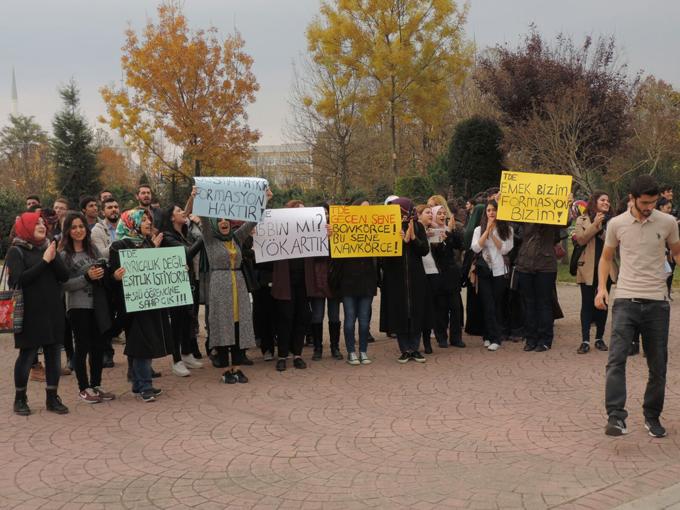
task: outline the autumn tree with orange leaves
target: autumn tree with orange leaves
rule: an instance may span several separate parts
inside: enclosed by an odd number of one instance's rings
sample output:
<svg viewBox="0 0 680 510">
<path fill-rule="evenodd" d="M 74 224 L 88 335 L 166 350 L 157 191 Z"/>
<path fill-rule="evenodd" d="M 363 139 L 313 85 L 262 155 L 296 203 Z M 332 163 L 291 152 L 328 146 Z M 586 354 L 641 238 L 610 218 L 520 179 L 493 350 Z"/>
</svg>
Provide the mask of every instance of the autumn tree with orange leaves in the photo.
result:
<svg viewBox="0 0 680 510">
<path fill-rule="evenodd" d="M 252 102 L 259 87 L 251 70 L 253 60 L 244 50 L 244 41 L 238 32 L 219 41 L 217 29 L 191 30 L 178 1 L 169 1 L 158 6 L 158 24 L 149 21 L 140 36 L 131 28 L 126 31 L 126 43 L 122 49 L 121 63 L 124 76 L 124 87 L 105 86 L 100 90 L 109 115 L 99 118 L 120 134 L 131 148 L 138 153 L 140 161 L 156 160 L 167 172 L 175 170 L 177 161 L 164 148 L 169 144 L 157 142 L 161 138 L 181 151 L 179 171 L 185 175 L 193 173 L 192 167 L 200 168 L 197 162 L 210 174 L 244 174 L 251 145 L 259 139 L 259 132 L 248 128 L 246 108 Z"/>
</svg>

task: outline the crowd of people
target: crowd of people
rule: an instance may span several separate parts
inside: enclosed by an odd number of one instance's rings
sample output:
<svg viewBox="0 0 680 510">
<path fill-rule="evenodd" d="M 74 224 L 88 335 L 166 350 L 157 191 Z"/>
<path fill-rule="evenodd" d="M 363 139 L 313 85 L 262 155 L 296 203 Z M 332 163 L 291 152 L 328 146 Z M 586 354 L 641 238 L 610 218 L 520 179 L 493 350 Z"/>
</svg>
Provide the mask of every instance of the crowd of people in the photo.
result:
<svg viewBox="0 0 680 510">
<path fill-rule="evenodd" d="M 116 198 L 108 191 L 82 198 L 77 207 L 60 197 L 51 208 L 42 206 L 37 196 L 27 197 L 27 210 L 16 218 L 6 259 L 9 287 L 22 288 L 24 303 L 23 329 L 15 334 L 16 349 L 14 413 L 30 415 L 26 391 L 29 378 L 46 382 L 46 409 L 62 414 L 69 412 L 57 393 L 60 377 L 75 371 L 80 399 L 91 404 L 116 398 L 103 388 L 103 369 L 114 365 L 114 340 L 123 334 L 131 389 L 144 403 L 156 400 L 162 391 L 154 386 L 152 360 L 172 356 L 171 373 L 184 378 L 204 365 L 202 349 L 212 366 L 225 369 L 220 380 L 226 384 L 248 383 L 243 367 L 253 363 L 247 353 L 256 348 L 279 370 L 307 368 L 303 347 L 312 347 L 311 361 L 322 360 L 327 342 L 331 357 L 355 365 L 370 365 L 372 301 L 380 289 L 380 331 L 397 340 L 399 363 L 422 362 L 433 352 L 432 337 L 438 348 L 466 348 L 462 335 L 479 336 L 489 352 L 498 351 L 506 341 L 524 341 L 524 352 L 550 351 L 554 338 L 554 321 L 562 316 L 556 292 L 557 268 L 567 237 L 573 242 L 572 268 L 581 291 L 581 341 L 577 353 L 590 352 L 591 328 L 595 324 L 595 350 L 609 351 L 605 338 L 608 292 L 620 276 L 607 374 L 608 433 L 625 432 L 625 357 L 638 353 L 641 336 L 650 368 L 650 396 L 645 398 L 645 414 L 657 436 L 665 382 L 665 349 L 661 325 L 651 333 L 643 314 L 635 324 L 616 314 L 620 298 L 632 299 L 632 306 L 661 303 L 660 320 L 668 304 L 675 256 L 680 252 L 677 223 L 673 217 L 671 186 L 659 191 L 652 179 L 638 178 L 615 219 L 609 194 L 597 191 L 590 196 L 584 211 L 572 208 L 571 227 L 498 220 L 498 188 L 489 189 L 464 202 L 435 195 L 419 206 L 407 197 L 389 196 L 384 203 L 400 206 L 402 225 L 402 256 L 331 259 L 327 257 L 296 258 L 260 263 L 254 257 L 252 233 L 257 224 L 226 219 L 198 217 L 192 214 L 195 189 L 185 204 L 155 205 L 151 188 L 142 184 L 136 192 L 137 206 L 121 213 Z M 125 275 L 119 251 L 159 248 L 182 247 L 185 251 L 194 305 L 126 313 L 122 282 Z M 205 306 L 206 345 L 198 345 L 200 305 Z M 655 232 L 657 240 L 643 229 L 638 238 L 622 236 L 631 223 Z M 661 274 L 664 289 L 645 292 L 642 286 L 657 286 Z M 300 200 L 291 200 L 286 208 L 305 207 Z M 324 341 L 324 318 L 327 313 L 328 342 Z M 647 251 L 631 244 L 650 243 Z M 62 368 L 62 346 L 67 360 Z M 460 294 L 466 288 L 465 307 Z M 614 255 L 619 247 L 621 265 Z M 370 205 L 360 199 L 353 205 Z M 340 348 L 343 333 L 345 353 Z"/>
</svg>

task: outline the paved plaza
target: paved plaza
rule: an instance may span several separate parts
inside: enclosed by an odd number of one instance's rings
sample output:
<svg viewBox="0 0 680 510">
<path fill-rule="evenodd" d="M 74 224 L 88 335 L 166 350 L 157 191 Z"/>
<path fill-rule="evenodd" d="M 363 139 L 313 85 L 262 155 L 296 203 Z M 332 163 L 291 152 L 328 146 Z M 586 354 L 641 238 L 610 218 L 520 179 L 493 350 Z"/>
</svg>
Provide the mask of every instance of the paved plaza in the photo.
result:
<svg viewBox="0 0 680 510">
<path fill-rule="evenodd" d="M 254 352 L 255 366 L 246 369 L 250 384 L 220 385 L 220 370 L 211 367 L 193 371 L 191 377 L 183 379 L 170 375 L 169 359 L 153 362 L 164 375 L 154 383 L 165 391 L 157 402 L 144 404 L 134 398 L 126 381 L 122 346 L 117 346 L 116 367 L 104 371 L 104 386 L 119 396 L 115 401 L 94 405 L 78 402 L 75 375 L 62 378 L 60 393 L 72 412 L 62 417 L 44 411 L 44 390 L 38 382 L 29 384 L 29 403 L 35 412 L 29 418 L 12 415 L 14 350 L 11 337 L 2 335 L 0 345 L 3 390 L 0 399 L 0 508 L 27 509 L 227 509 L 357 509 L 361 508 L 412 509 L 609 508 L 674 508 L 680 501 L 680 359 L 677 353 L 680 311 L 673 310 L 667 400 L 663 417 L 669 434 L 665 439 L 651 439 L 643 427 L 641 400 L 646 374 L 643 356 L 629 360 L 629 435 L 619 439 L 604 436 L 603 384 L 606 353 L 578 354 L 580 297 L 576 286 L 560 286 L 559 293 L 566 317 L 557 323 L 555 347 L 548 353 L 523 353 L 521 344 L 506 344 L 496 353 L 486 351 L 478 338 L 466 338 L 468 349 L 436 349 L 425 364 L 397 364 L 396 341 L 382 337 L 369 347 L 375 363 L 357 367 L 327 358 L 316 363 L 304 352 L 310 368 L 279 373 Z"/>
</svg>

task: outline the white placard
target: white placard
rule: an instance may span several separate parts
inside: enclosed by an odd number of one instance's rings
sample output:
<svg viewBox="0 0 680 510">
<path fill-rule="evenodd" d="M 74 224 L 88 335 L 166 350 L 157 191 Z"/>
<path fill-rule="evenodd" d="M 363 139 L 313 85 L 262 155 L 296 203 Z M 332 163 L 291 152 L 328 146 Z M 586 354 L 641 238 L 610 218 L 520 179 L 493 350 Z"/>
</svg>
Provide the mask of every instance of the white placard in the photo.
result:
<svg viewBox="0 0 680 510">
<path fill-rule="evenodd" d="M 324 207 L 311 207 L 309 208 L 297 208 L 269 209 L 264 212 L 262 220 L 256 227 L 253 237 L 253 248 L 255 252 L 256 263 L 286 259 L 322 256 L 329 256 L 329 247 L 326 226 L 327 222 Z"/>
<path fill-rule="evenodd" d="M 268 187 L 267 179 L 246 177 L 195 177 L 195 183 L 197 190 L 193 206 L 193 213 L 199 216 L 230 219 L 246 221 L 260 222 L 266 207 L 266 191 Z"/>
</svg>

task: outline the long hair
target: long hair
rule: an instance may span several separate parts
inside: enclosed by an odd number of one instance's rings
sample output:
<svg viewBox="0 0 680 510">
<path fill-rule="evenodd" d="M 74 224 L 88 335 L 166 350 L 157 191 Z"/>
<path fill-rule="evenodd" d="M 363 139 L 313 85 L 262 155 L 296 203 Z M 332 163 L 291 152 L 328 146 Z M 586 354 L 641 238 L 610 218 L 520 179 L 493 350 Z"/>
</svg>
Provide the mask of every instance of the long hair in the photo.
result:
<svg viewBox="0 0 680 510">
<path fill-rule="evenodd" d="M 59 245 L 59 250 L 65 252 L 69 258 L 72 258 L 75 253 L 74 243 L 71 234 L 71 228 L 74 221 L 78 219 L 82 221 L 86 234 L 82 242 L 83 244 L 83 250 L 92 258 L 96 258 L 97 254 L 91 240 L 91 236 L 85 216 L 81 212 L 73 211 L 69 211 L 66 216 L 64 222 L 61 239 Z"/>
<path fill-rule="evenodd" d="M 176 203 L 169 206 L 162 209 L 160 216 L 160 221 L 157 229 L 161 232 L 175 232 L 174 224 L 172 219 L 175 207 L 182 209 L 182 206 Z M 181 230 L 181 235 L 186 236 L 188 232 L 188 228 L 186 224 L 183 224 Z"/>
<path fill-rule="evenodd" d="M 586 212 L 592 222 L 597 214 L 597 203 L 599 199 L 603 196 L 609 197 L 608 193 L 604 191 L 595 191 L 590 197 L 588 201 L 587 206 Z M 604 215 L 607 217 L 611 216 L 612 209 L 610 204 L 610 210 Z"/>
<path fill-rule="evenodd" d="M 508 222 L 496 219 L 496 229 L 501 240 L 505 240 L 509 239 L 510 235 L 510 226 Z M 485 207 L 484 213 L 482 219 L 480 223 L 480 228 L 482 233 L 486 230 L 488 223 L 488 219 Z M 498 203 L 494 200 L 492 200 L 487 203 L 486 207 L 492 206 L 498 212 Z"/>
</svg>

